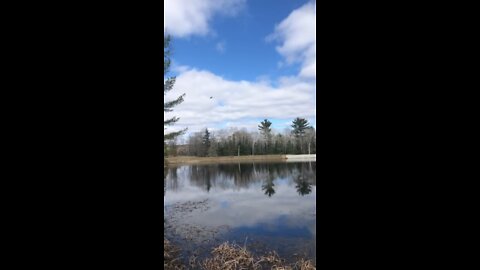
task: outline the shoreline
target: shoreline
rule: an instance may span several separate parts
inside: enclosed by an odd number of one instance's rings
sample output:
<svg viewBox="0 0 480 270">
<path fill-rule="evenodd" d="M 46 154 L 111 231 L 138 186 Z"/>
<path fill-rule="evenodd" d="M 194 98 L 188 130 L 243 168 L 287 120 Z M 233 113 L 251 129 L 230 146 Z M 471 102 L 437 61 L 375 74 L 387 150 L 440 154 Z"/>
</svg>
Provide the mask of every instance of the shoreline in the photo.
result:
<svg viewBox="0 0 480 270">
<path fill-rule="evenodd" d="M 183 156 L 167 157 L 166 160 L 168 163 L 168 165 L 185 164 L 210 164 L 233 163 L 249 163 L 257 161 L 258 162 L 277 162 L 300 161 L 316 161 L 316 153 L 311 155 L 263 155 L 231 156 L 207 157 Z"/>
<path fill-rule="evenodd" d="M 286 155 L 250 155 L 248 156 L 230 156 L 208 157 L 184 156 L 168 157 L 166 158 L 168 165 L 181 164 L 209 164 L 216 163 L 214 164 L 223 163 L 246 163 L 255 161 L 268 162 L 273 162 L 286 161 L 287 159 Z"/>
</svg>

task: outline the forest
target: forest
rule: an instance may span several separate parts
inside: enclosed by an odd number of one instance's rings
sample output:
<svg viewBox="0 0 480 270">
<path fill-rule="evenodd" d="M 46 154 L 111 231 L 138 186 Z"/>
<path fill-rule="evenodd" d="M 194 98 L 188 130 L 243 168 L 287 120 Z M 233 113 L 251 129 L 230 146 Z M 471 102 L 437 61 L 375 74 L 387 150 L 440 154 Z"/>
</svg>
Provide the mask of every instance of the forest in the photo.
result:
<svg viewBox="0 0 480 270">
<path fill-rule="evenodd" d="M 245 129 L 222 129 L 214 132 L 207 129 L 197 132 L 191 134 L 182 140 L 176 138 L 169 141 L 167 145 L 169 156 L 195 156 L 204 157 L 227 156 L 262 155 L 307 154 L 316 154 L 316 130 L 311 126 L 306 119 L 298 117 L 292 121 L 291 128 L 287 128 L 282 132 L 276 132 L 272 131 L 271 123 L 267 118 L 258 125 L 258 131 L 250 132 Z"/>
</svg>

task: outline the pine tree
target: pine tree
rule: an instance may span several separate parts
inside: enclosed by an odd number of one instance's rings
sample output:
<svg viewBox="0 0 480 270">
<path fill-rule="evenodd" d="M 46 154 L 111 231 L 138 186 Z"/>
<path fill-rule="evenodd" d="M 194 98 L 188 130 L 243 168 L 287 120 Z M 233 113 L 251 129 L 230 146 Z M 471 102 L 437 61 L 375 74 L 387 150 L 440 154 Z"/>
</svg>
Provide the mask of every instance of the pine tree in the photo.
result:
<svg viewBox="0 0 480 270">
<path fill-rule="evenodd" d="M 264 119 L 258 126 L 258 128 L 260 132 L 264 137 L 265 141 L 265 153 L 268 154 L 269 145 L 271 140 L 271 129 L 270 127 L 272 123 L 267 119 Z"/>
<path fill-rule="evenodd" d="M 293 128 L 292 133 L 296 139 L 299 147 L 300 149 L 300 154 L 303 154 L 303 138 L 307 129 L 309 128 L 309 124 L 307 119 L 301 118 L 298 117 L 293 120 L 291 127 Z"/>
<path fill-rule="evenodd" d="M 203 141 L 202 142 L 204 146 L 204 156 L 206 156 L 208 155 L 211 143 L 210 140 L 210 133 L 207 128 L 206 130 L 205 128 L 205 133 L 203 137 Z"/>
<path fill-rule="evenodd" d="M 306 129 L 310 127 L 309 126 L 308 120 L 305 120 L 307 119 L 297 117 L 297 118 L 294 119 L 291 126 L 293 128 L 292 132 L 293 134 L 296 138 L 301 137 L 305 134 Z"/>
<path fill-rule="evenodd" d="M 170 58 L 171 52 L 170 42 L 171 40 L 169 36 L 165 36 L 164 39 L 164 78 L 168 74 L 171 62 Z M 164 112 L 169 112 L 173 111 L 173 107 L 183 102 L 185 94 L 180 95 L 177 99 L 165 102 L 164 103 Z M 170 77 L 165 80 L 164 85 L 164 95 L 173 88 L 175 81 L 176 77 Z M 185 129 L 175 132 L 168 133 L 164 135 L 164 140 L 170 140 L 184 133 L 187 130 Z M 164 121 L 164 130 L 166 126 L 172 125 L 177 122 L 179 118 L 175 116 Z"/>
<path fill-rule="evenodd" d="M 259 124 L 261 125 L 258 125 L 258 128 L 261 134 L 267 139 L 267 137 L 269 137 L 271 133 L 271 129 L 270 127 L 272 123 L 267 119 L 266 119 Z"/>
</svg>

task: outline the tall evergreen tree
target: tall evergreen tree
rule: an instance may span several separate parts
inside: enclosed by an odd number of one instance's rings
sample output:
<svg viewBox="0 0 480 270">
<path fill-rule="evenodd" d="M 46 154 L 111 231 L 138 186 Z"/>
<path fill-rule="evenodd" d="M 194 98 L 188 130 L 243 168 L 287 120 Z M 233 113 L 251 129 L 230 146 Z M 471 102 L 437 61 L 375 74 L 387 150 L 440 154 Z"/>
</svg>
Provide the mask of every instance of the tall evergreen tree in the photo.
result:
<svg viewBox="0 0 480 270">
<path fill-rule="evenodd" d="M 171 62 L 170 58 L 171 54 L 171 48 L 170 44 L 171 38 L 168 36 L 164 36 L 164 78 L 168 74 Z M 164 112 L 169 112 L 173 111 L 173 107 L 183 102 L 185 94 L 180 95 L 177 99 L 165 102 L 164 103 Z M 168 77 L 164 82 L 164 95 L 173 88 L 175 81 L 176 77 Z M 165 134 L 164 137 L 165 140 L 170 140 L 184 133 L 187 130 L 185 129 L 178 131 Z M 172 125 L 177 122 L 179 118 L 175 116 L 164 121 L 164 129 L 166 129 L 166 126 Z"/>
<path fill-rule="evenodd" d="M 293 120 L 291 127 L 293 128 L 292 133 L 296 139 L 297 141 L 297 151 L 300 150 L 299 153 L 303 155 L 303 138 L 305 135 L 306 130 L 309 128 L 309 124 L 307 119 L 301 118 L 298 117 Z"/>
<path fill-rule="evenodd" d="M 258 126 L 258 128 L 260 132 L 263 136 L 265 140 L 265 153 L 267 154 L 270 152 L 268 152 L 271 139 L 271 130 L 270 126 L 273 124 L 267 119 L 264 119 Z"/>
<path fill-rule="evenodd" d="M 210 131 L 209 133 L 208 129 L 205 129 L 205 133 L 203 137 L 203 142 L 202 140 L 204 147 L 204 156 L 207 156 L 210 148 L 211 143 L 210 138 Z"/>
<path fill-rule="evenodd" d="M 307 119 L 306 121 L 306 119 L 297 117 L 297 118 L 294 119 L 291 126 L 293 128 L 292 132 L 295 137 L 298 138 L 304 136 L 306 129 L 309 128 L 309 124 Z"/>
<path fill-rule="evenodd" d="M 264 119 L 258 126 L 258 128 L 261 134 L 265 137 L 270 136 L 271 132 L 271 128 L 270 127 L 272 123 L 267 119 Z"/>
</svg>

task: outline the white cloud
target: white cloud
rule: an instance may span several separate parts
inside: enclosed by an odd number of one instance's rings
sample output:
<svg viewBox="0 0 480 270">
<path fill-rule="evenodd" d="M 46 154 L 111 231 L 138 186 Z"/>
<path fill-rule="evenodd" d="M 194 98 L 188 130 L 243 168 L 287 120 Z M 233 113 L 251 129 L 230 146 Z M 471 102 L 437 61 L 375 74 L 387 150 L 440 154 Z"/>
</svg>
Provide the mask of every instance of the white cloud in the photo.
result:
<svg viewBox="0 0 480 270">
<path fill-rule="evenodd" d="M 316 1 L 310 2 L 299 8 L 291 12 L 288 17 L 278 24 L 275 28 L 274 33 L 267 37 L 267 41 L 277 41 L 281 43 L 276 49 L 284 57 L 287 64 L 297 63 L 301 63 L 301 68 L 299 76 L 307 78 L 316 78 Z"/>
<path fill-rule="evenodd" d="M 286 77 L 279 80 L 276 86 L 264 81 L 255 82 L 241 81 L 231 81 L 204 70 L 190 69 L 178 75 L 173 90 L 167 93 L 166 99 L 172 99 L 186 92 L 185 102 L 175 107 L 174 111 L 166 114 L 165 119 L 174 115 L 180 117 L 180 121 L 175 124 L 170 130 L 176 130 L 186 127 L 193 133 L 207 127 L 216 127 L 223 126 L 226 122 L 235 123 L 235 126 L 256 129 L 258 123 L 252 119 L 262 118 L 275 119 L 293 119 L 299 117 L 315 118 L 315 93 L 316 87 L 314 82 L 303 81 L 295 77 Z"/>
<path fill-rule="evenodd" d="M 192 35 L 206 35 L 212 32 L 209 23 L 215 15 L 235 16 L 245 5 L 246 0 L 164 0 L 164 32 L 177 37 L 186 37 Z"/>
</svg>

